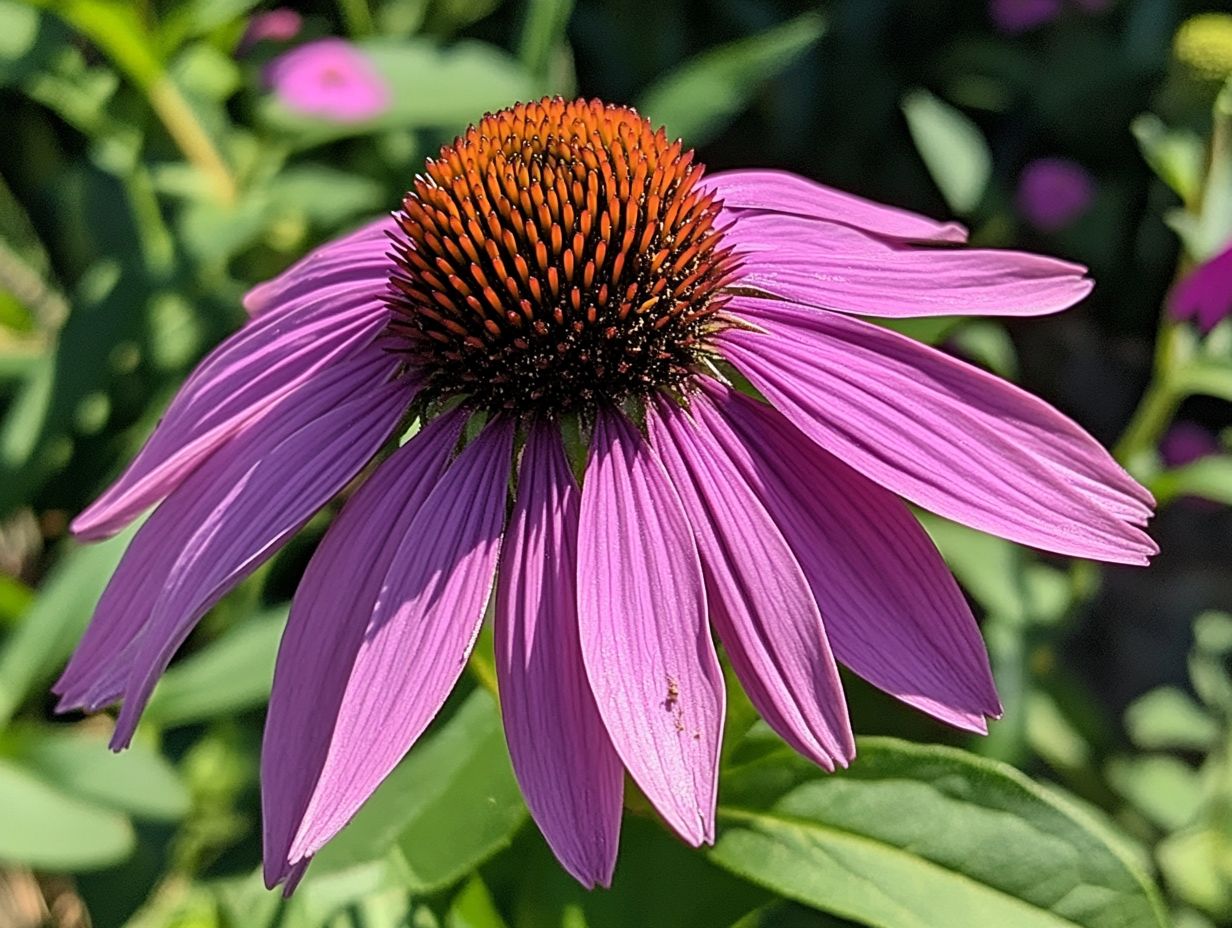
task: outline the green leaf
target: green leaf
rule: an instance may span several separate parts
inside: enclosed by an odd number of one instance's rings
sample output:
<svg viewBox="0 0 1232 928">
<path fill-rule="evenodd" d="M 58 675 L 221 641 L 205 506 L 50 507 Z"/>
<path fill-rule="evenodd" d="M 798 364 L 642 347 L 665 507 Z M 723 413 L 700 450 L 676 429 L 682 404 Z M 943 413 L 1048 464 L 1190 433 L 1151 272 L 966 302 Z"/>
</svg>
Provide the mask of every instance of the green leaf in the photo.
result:
<svg viewBox="0 0 1232 928">
<path fill-rule="evenodd" d="M 5 733 L 3 744 L 5 754 L 43 781 L 69 794 L 103 807 L 129 813 L 138 819 L 175 821 L 188 811 L 189 796 L 174 769 L 161 755 L 140 742 L 119 754 L 109 751 L 107 737 L 100 732 L 39 726 L 27 726 Z"/>
<path fill-rule="evenodd" d="M 1163 755 L 1149 755 L 1114 759 L 1107 771 L 1109 783 L 1135 808 L 1150 820 L 1166 831 L 1174 831 L 1190 823 L 1196 816 L 1203 803 L 1203 793 L 1199 773 L 1177 758 Z"/>
<path fill-rule="evenodd" d="M 1155 114 L 1142 114 L 1131 122 L 1131 129 L 1147 163 L 1159 178 L 1178 194 L 1185 203 L 1196 202 L 1200 189 L 1205 155 L 1203 140 L 1191 130 L 1171 130 Z"/>
<path fill-rule="evenodd" d="M 1232 238 L 1232 80 L 1231 78 L 1215 100 L 1212 115 L 1212 132 L 1207 170 L 1197 211 L 1182 211 L 1166 217 L 1169 223 L 1182 239 L 1189 254 L 1195 261 L 1205 261 L 1221 251 Z"/>
<path fill-rule="evenodd" d="M 907 94 L 902 103 L 902 109 L 918 152 L 947 203 L 956 213 L 967 214 L 974 210 L 981 200 L 991 175 L 992 161 L 986 141 L 977 126 L 964 114 L 925 90 L 917 89 Z"/>
<path fill-rule="evenodd" d="M 506 845 L 527 816 L 509 761 L 501 723 L 492 697 L 484 690 L 476 690 L 438 732 L 421 742 L 381 785 L 350 824 L 317 857 L 308 878 L 380 859 L 391 852 L 403 868 L 407 887 L 425 893 L 449 885 Z"/>
<path fill-rule="evenodd" d="M 128 821 L 117 813 L 100 809 L 64 793 L 5 761 L 0 761 L 0 808 L 4 808 L 4 822 L 0 832 L 0 860 L 51 870 L 81 870 L 98 868 L 123 860 L 134 846 L 134 836 Z"/>
<path fill-rule="evenodd" d="M 963 355 L 991 371 L 1007 379 L 1013 380 L 1017 378 L 1018 368 L 1016 349 L 1004 325 L 986 320 L 975 320 L 959 326 L 950 336 L 950 340 Z"/>
<path fill-rule="evenodd" d="M 720 864 L 787 897 L 878 928 L 952 928 L 965 925 L 1005 928 L 1162 928 L 1167 922 L 1157 891 L 1115 838 L 1094 820 L 1012 768 L 950 748 L 922 746 L 875 737 L 860 742 L 859 755 L 849 770 L 829 776 L 784 750 L 727 773 L 719 808 L 721 827 L 712 858 Z"/>
<path fill-rule="evenodd" d="M 446 917 L 446 928 L 509 928 L 497 910 L 490 892 L 485 884 L 478 876 L 473 876 L 453 899 Z"/>
<path fill-rule="evenodd" d="M 531 95 L 532 81 L 516 60 L 490 44 L 464 40 L 443 48 L 426 39 L 401 40 L 378 38 L 356 43 L 390 87 L 391 107 L 368 121 L 340 124 L 291 111 L 273 94 L 262 101 L 261 115 L 271 126 L 290 134 L 301 148 L 342 138 L 400 128 L 460 128 L 486 111 L 494 111 Z"/>
<path fill-rule="evenodd" d="M 656 125 L 665 124 L 670 135 L 685 138 L 690 145 L 699 145 L 712 138 L 748 106 L 761 84 L 783 71 L 818 41 L 825 31 L 825 22 L 819 14 L 810 12 L 756 35 L 710 49 L 685 62 L 657 80 L 640 97 L 636 107 Z"/>
<path fill-rule="evenodd" d="M 1146 693 L 1127 708 L 1125 718 L 1126 727 L 1133 742 L 1141 748 L 1154 749 L 1205 750 L 1211 747 L 1219 735 L 1220 729 L 1217 720 L 1200 706 L 1187 694 L 1173 687 L 1162 687 Z"/>
<path fill-rule="evenodd" d="M 51 572 L 34 604 L 0 649 L 0 724 L 6 723 L 33 687 L 46 681 L 59 667 L 82 633 L 104 588 L 136 528 L 109 540 L 89 547 L 72 549 Z"/>
<path fill-rule="evenodd" d="M 252 618 L 238 625 L 212 644 L 169 669 L 157 686 L 145 714 L 148 721 L 165 726 L 185 725 L 263 705 L 269 696 L 276 654 L 286 619 L 286 609 L 282 608 Z"/>
<path fill-rule="evenodd" d="M 548 75 L 553 55 L 567 43 L 566 29 L 574 6 L 574 0 L 530 0 L 525 5 L 524 19 L 518 42 L 518 56 L 527 71 L 541 81 Z"/>
<path fill-rule="evenodd" d="M 1216 827 L 1197 827 L 1170 835 L 1160 845 L 1157 851 L 1161 869 L 1171 890 L 1183 900 L 1221 919 L 1232 917 L 1232 841 L 1227 833 Z"/>
</svg>

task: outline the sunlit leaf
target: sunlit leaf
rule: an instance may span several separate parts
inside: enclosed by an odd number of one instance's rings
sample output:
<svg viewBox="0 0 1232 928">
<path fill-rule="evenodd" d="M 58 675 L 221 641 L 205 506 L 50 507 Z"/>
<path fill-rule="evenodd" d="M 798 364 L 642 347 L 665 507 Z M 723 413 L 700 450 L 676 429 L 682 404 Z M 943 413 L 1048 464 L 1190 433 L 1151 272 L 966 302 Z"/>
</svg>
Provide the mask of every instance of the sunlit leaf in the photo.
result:
<svg viewBox="0 0 1232 928">
<path fill-rule="evenodd" d="M 31 607 L 0 649 L 0 722 L 7 721 L 33 687 L 46 682 L 67 656 L 87 624 L 96 603 L 120 558 L 134 530 L 129 530 L 112 539 L 92 546 L 72 549 L 54 569 Z"/>
<path fill-rule="evenodd" d="M 639 98 L 637 108 L 655 124 L 665 124 L 670 135 L 682 137 L 691 145 L 701 144 L 710 139 L 746 108 L 763 83 L 783 71 L 819 40 L 824 32 L 824 20 L 817 13 L 806 13 L 777 27 L 703 52 L 658 79 Z"/>
<path fill-rule="evenodd" d="M 961 924 L 1008 928 L 1162 928 L 1167 921 L 1157 893 L 1145 874 L 1097 822 L 1008 766 L 948 748 L 920 746 L 889 739 L 865 739 L 849 771 L 825 774 L 785 750 L 729 772 L 719 806 L 721 829 L 712 857 L 721 865 L 793 899 L 878 928 L 952 928 Z"/>
<path fill-rule="evenodd" d="M 903 99 L 902 108 L 918 151 L 948 205 L 958 214 L 967 214 L 978 206 L 991 175 L 992 159 L 983 135 L 977 126 L 964 114 L 925 90 L 916 88 Z"/>
<path fill-rule="evenodd" d="M 99 730 L 78 730 L 50 729 L 44 726 L 28 726 L 5 734 L 3 742 L 4 753 L 25 769 L 38 775 L 40 779 L 68 794 L 100 806 L 128 813 L 139 819 L 170 821 L 180 818 L 188 809 L 189 797 L 172 766 L 151 748 L 139 742 L 120 754 L 109 751 L 107 733 Z"/>
<path fill-rule="evenodd" d="M 167 726 L 181 725 L 237 712 L 263 704 L 269 695 L 277 649 L 286 619 L 286 609 L 279 609 L 244 621 L 206 648 L 172 667 L 160 681 L 146 711 L 146 717 L 153 722 Z"/>
<path fill-rule="evenodd" d="M 404 868 L 406 886 L 422 892 L 441 888 L 461 878 L 465 873 L 504 846 L 527 816 L 510 764 L 500 720 L 490 694 L 477 690 L 435 734 L 423 740 L 382 784 L 351 823 L 316 857 L 308 878 L 380 859 L 392 852 Z"/>
<path fill-rule="evenodd" d="M 30 773 L 4 761 L 0 761 L 0 806 L 4 811 L 3 825 L 0 829 L 0 861 L 58 870 L 79 870 L 97 868 L 122 860 L 132 849 L 134 837 L 128 821 L 117 813 L 96 807 L 50 786 Z"/>
</svg>

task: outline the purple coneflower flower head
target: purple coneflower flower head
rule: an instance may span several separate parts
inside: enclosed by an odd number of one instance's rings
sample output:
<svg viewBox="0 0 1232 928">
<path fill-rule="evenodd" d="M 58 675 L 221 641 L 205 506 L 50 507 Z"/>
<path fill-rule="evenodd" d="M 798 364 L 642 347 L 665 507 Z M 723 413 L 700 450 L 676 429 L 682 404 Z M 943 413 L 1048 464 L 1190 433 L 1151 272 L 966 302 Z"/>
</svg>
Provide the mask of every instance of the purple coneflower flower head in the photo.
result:
<svg viewBox="0 0 1232 928">
<path fill-rule="evenodd" d="M 860 318 L 976 314 L 1027 316 L 1062 311 L 1091 290 L 1081 266 L 1025 253 L 959 248 L 966 231 L 776 171 L 742 170 L 706 175 L 689 151 L 627 107 L 548 99 L 491 114 L 428 162 L 395 215 L 322 248 L 248 296 L 251 320 L 198 365 L 129 469 L 72 526 L 81 539 L 105 538 L 157 503 L 126 553 L 61 681 L 61 709 L 96 709 L 123 698 L 113 745 L 126 745 L 157 679 L 201 615 L 386 449 L 327 532 L 299 584 L 277 662 L 262 757 L 266 881 L 294 885 L 315 853 L 345 824 L 427 727 L 460 676 L 495 587 L 494 637 L 500 700 L 513 765 L 532 815 L 564 866 L 586 886 L 609 883 L 617 849 L 625 770 L 679 835 L 694 845 L 712 841 L 725 688 L 715 646 L 721 644 L 760 715 L 794 748 L 827 770 L 848 764 L 856 752 L 837 665 L 948 724 L 980 733 L 1001 711 L 979 630 L 961 591 L 904 500 L 976 528 L 1052 552 L 1138 565 L 1157 549 L 1143 530 L 1153 501 L 1087 433 L 1043 402 L 975 367 Z M 575 467 L 562 435 L 583 434 L 585 463 Z M 387 450 L 410 419 L 421 423 L 411 440 Z M 759 396 L 732 388 L 743 377 Z"/>
<path fill-rule="evenodd" d="M 1096 188 L 1094 179 L 1086 169 L 1073 160 L 1062 158 L 1039 158 L 1029 163 L 1020 174 L 1016 197 L 1016 205 L 1021 216 L 1039 231 L 1049 233 L 1061 231 L 1085 214 L 1094 199 Z"/>
<path fill-rule="evenodd" d="M 365 56 L 349 42 L 336 38 L 325 38 L 302 45 L 278 57 L 269 64 L 266 74 L 267 81 L 277 96 L 288 108 L 307 115 L 340 122 L 358 122 L 373 118 L 386 110 L 392 101 L 390 89 Z"/>
<path fill-rule="evenodd" d="M 1063 7 L 1063 0 L 989 0 L 989 14 L 995 27 L 1002 32 L 1013 35 L 1026 32 L 1051 22 L 1061 14 Z"/>
<path fill-rule="evenodd" d="M 1173 317 L 1180 320 L 1194 320 L 1204 332 L 1208 332 L 1232 313 L 1232 244 L 1222 252 L 1191 271 L 1175 288 L 1169 298 L 1169 308 Z"/>
<path fill-rule="evenodd" d="M 303 23 L 301 14 L 289 7 L 281 7 L 259 13 L 251 17 L 237 47 L 237 54 L 243 54 L 262 41 L 286 42 L 298 35 Z"/>
</svg>

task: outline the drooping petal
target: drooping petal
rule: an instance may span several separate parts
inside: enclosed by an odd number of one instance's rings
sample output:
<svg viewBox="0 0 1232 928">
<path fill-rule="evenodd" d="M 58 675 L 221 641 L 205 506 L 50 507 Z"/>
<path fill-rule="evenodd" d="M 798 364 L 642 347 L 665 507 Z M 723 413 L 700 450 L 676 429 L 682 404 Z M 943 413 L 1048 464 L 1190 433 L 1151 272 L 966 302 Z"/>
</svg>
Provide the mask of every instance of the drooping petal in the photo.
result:
<svg viewBox="0 0 1232 928">
<path fill-rule="evenodd" d="M 117 481 L 72 522 L 72 532 L 81 539 L 96 540 L 115 534 L 142 511 L 172 491 L 196 468 L 243 429 L 268 414 L 302 403 L 323 371 L 336 365 L 361 363 L 365 358 L 380 358 L 385 352 L 374 340 L 387 321 L 388 309 L 368 284 L 350 284 L 333 297 L 326 295 L 292 319 L 273 312 L 252 322 L 226 340 L 201 362 L 179 391 L 143 448 Z"/>
<path fill-rule="evenodd" d="M 725 355 L 800 431 L 872 480 L 927 509 L 973 527 L 1048 551 L 1121 563 L 1144 564 L 1157 547 L 1136 525 L 1144 524 L 1151 511 L 1149 494 L 1134 482 L 1086 432 L 1045 403 L 994 376 L 891 331 L 842 315 L 806 310 L 767 300 L 735 298 L 727 305 L 730 312 L 763 328 L 763 332 L 731 327 L 717 338 Z"/>
<path fill-rule="evenodd" d="M 762 717 L 792 746 L 827 770 L 846 765 L 856 752 L 842 687 L 816 602 L 798 562 L 769 513 L 724 452 L 677 407 L 666 400 L 648 414 L 649 434 L 683 503 L 701 555 L 711 618 L 742 683 Z"/>
<path fill-rule="evenodd" d="M 138 532 L 103 595 L 91 623 L 56 689 L 63 695 L 61 710 L 81 706 L 93 710 L 123 695 L 137 655 L 154 625 L 175 638 L 182 623 L 184 632 L 228 588 L 253 569 L 361 467 L 390 432 L 413 393 L 410 384 L 388 382 L 393 366 L 389 358 L 378 358 L 365 364 L 339 367 L 318 377 L 312 392 L 278 415 L 254 424 L 200 467 L 155 511 Z M 212 592 L 201 587 L 202 600 L 192 603 L 177 597 L 176 608 L 188 610 L 179 616 L 167 612 L 167 596 L 182 583 L 203 574 L 209 572 L 218 585 Z M 242 540 L 251 547 L 228 552 L 236 561 L 221 561 L 219 543 Z M 272 485 L 286 489 L 263 501 L 269 506 L 254 514 Z M 300 499 L 286 499 L 286 491 L 303 493 Z"/>
<path fill-rule="evenodd" d="M 348 821 L 415 742 L 440 709 L 464 667 L 477 634 L 493 584 L 502 531 L 513 435 L 512 423 L 506 420 L 491 423 L 462 453 L 442 477 L 415 516 L 389 564 L 376 607 L 353 663 L 334 721 L 328 753 L 287 857 L 291 866 L 314 854 Z"/>
<path fill-rule="evenodd" d="M 623 798 L 623 768 L 604 727 L 587 680 L 579 642 L 576 592 L 577 544 L 580 493 L 570 471 L 556 426 L 542 424 L 532 427 L 522 458 L 516 500 L 502 556 L 495 623 L 495 648 L 502 714 L 513 766 L 532 815 L 561 863 L 585 886 L 609 885 L 616 858 Z"/>
<path fill-rule="evenodd" d="M 618 412 L 600 411 L 596 424 L 583 488 L 579 530 L 578 607 L 583 659 L 600 714 L 614 745 L 630 774 L 673 829 L 692 845 L 713 841 L 718 759 L 725 699 L 722 676 L 706 622 L 706 600 L 697 548 L 680 501 L 662 465 L 641 435 Z"/>
<path fill-rule="evenodd" d="M 388 254 L 390 242 L 389 235 L 398 227 L 392 216 L 385 216 L 363 226 L 349 234 L 319 247 L 273 278 L 256 285 L 243 297 L 243 305 L 247 313 L 254 318 L 267 312 L 293 312 L 318 299 L 321 294 L 362 282 L 371 285 L 378 296 L 382 292 L 392 266 Z"/>
<path fill-rule="evenodd" d="M 928 241 L 958 243 L 966 241 L 966 230 L 957 223 L 941 223 L 910 212 L 881 204 L 826 186 L 785 171 L 755 169 L 727 171 L 706 175 L 700 185 L 714 190 L 727 210 L 751 209 L 824 219 L 901 241 Z"/>
<path fill-rule="evenodd" d="M 985 717 L 999 717 L 1001 709 L 980 632 L 968 604 L 931 540 L 901 501 L 811 442 L 773 409 L 713 383 L 690 406 L 699 423 L 727 453 L 765 505 L 797 557 L 818 600 L 824 604 L 827 636 L 839 661 L 872 684 L 911 705 L 957 727 L 979 732 L 986 731 Z"/>
<path fill-rule="evenodd" d="M 944 315 L 1030 316 L 1061 312 L 1084 298 L 1094 287 L 1081 265 L 1028 253 L 980 249 L 920 248 L 900 246 L 887 249 L 835 252 L 830 244 L 813 244 L 808 238 L 779 238 L 780 247 L 744 255 L 736 286 L 755 289 L 807 306 L 873 316 L 898 318 Z M 738 219 L 733 226 L 738 229 L 743 221 Z"/>
<path fill-rule="evenodd" d="M 370 630 L 377 599 L 399 542 L 405 537 L 415 516 L 445 471 L 465 418 L 460 411 L 434 420 L 384 462 L 347 503 L 325 535 L 307 567 L 295 595 L 277 659 L 261 754 L 261 771 L 265 880 L 270 889 L 288 875 L 288 853 L 327 757 L 336 718 L 366 632 Z"/>
</svg>

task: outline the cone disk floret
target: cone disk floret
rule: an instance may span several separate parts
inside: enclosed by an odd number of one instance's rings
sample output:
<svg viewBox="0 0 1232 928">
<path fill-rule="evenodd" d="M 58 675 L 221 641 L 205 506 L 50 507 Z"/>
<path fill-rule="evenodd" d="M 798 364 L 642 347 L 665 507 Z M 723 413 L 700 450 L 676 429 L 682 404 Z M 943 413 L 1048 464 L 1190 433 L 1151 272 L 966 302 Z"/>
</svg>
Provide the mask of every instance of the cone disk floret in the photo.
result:
<svg viewBox="0 0 1232 928">
<path fill-rule="evenodd" d="M 698 184 L 704 170 L 682 146 L 628 107 L 550 98 L 489 114 L 431 160 L 404 198 L 394 245 L 396 268 L 391 275 L 392 334 L 411 367 L 426 379 L 424 394 L 430 401 L 459 396 L 475 408 L 524 414 L 592 413 L 597 406 L 682 386 L 700 364 L 736 262 L 715 226 L 721 204 Z"/>
</svg>

